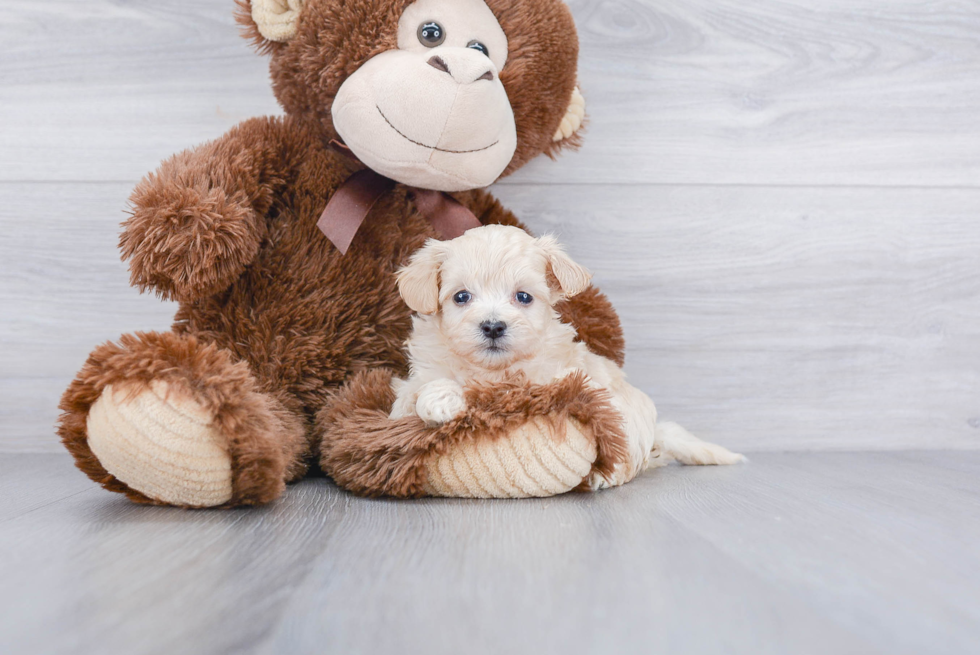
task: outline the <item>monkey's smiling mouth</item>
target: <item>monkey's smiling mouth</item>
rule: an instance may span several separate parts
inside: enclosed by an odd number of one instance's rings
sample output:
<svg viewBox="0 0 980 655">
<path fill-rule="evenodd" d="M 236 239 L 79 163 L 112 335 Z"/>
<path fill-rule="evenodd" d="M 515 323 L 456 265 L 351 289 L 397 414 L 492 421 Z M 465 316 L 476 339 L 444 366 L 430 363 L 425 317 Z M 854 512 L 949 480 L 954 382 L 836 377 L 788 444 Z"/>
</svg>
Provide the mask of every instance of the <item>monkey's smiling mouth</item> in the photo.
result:
<svg viewBox="0 0 980 655">
<path fill-rule="evenodd" d="M 481 148 L 469 150 L 456 150 L 446 149 L 428 145 L 415 140 L 407 136 L 395 127 L 391 122 L 384 114 L 380 107 L 376 105 L 376 108 L 381 116 L 390 127 L 398 134 L 405 139 L 412 143 L 422 147 L 441 152 L 456 154 L 465 154 L 483 151 L 488 149 L 499 143 L 499 140 Z"/>
</svg>

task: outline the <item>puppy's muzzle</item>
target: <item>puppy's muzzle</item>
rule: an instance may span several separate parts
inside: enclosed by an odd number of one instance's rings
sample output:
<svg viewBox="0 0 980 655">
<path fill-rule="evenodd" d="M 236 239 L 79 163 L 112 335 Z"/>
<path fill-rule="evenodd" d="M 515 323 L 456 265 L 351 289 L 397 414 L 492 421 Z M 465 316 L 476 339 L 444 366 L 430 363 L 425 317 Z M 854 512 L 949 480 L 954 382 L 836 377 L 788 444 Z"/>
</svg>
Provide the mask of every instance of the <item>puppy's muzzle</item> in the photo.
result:
<svg viewBox="0 0 980 655">
<path fill-rule="evenodd" d="M 480 328 L 484 336 L 488 339 L 494 341 L 503 337 L 506 334 L 507 324 L 501 321 L 492 321 L 488 320 L 480 323 Z"/>
</svg>

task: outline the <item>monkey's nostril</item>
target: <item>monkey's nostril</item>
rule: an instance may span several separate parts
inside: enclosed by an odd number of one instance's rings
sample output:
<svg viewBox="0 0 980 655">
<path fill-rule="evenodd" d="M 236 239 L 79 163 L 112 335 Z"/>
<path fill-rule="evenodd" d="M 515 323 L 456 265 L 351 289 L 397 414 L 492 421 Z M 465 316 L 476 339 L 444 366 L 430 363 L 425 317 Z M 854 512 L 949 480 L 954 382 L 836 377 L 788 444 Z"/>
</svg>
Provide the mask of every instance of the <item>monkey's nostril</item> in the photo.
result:
<svg viewBox="0 0 980 655">
<path fill-rule="evenodd" d="M 493 81 L 494 77 L 492 71 L 488 70 L 476 80 L 484 80 Z"/>
<path fill-rule="evenodd" d="M 497 339 L 503 336 L 507 328 L 506 323 L 499 321 L 484 321 L 480 326 L 484 336 L 490 339 Z"/>
<path fill-rule="evenodd" d="M 427 63 L 434 68 L 443 72 L 450 73 L 448 66 L 444 60 L 440 57 L 438 55 L 434 55 L 429 59 Z"/>
</svg>

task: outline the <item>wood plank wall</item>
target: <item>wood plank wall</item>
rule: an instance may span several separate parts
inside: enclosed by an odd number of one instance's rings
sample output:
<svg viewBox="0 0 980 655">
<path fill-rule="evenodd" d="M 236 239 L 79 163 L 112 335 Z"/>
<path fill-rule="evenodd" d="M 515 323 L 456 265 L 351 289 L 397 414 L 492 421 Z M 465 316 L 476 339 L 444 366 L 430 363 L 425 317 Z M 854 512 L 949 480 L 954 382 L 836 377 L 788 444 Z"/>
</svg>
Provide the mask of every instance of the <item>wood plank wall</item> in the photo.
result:
<svg viewBox="0 0 980 655">
<path fill-rule="evenodd" d="M 712 439 L 742 450 L 965 448 L 980 447 L 980 4 L 971 1 L 851 0 L 572 0 L 581 40 L 581 83 L 591 117 L 585 147 L 557 161 L 539 160 L 495 187 L 496 194 L 536 230 L 556 232 L 617 304 L 629 337 L 628 373 L 657 400 L 663 414 Z M 231 0 L 46 0 L 4 0 L 0 23 L 0 451 L 58 451 L 53 425 L 58 397 L 93 346 L 126 331 L 167 328 L 174 307 L 130 289 L 114 245 L 130 188 L 171 153 L 217 136 L 242 118 L 279 111 L 268 87 L 266 64 L 236 35 Z"/>
</svg>

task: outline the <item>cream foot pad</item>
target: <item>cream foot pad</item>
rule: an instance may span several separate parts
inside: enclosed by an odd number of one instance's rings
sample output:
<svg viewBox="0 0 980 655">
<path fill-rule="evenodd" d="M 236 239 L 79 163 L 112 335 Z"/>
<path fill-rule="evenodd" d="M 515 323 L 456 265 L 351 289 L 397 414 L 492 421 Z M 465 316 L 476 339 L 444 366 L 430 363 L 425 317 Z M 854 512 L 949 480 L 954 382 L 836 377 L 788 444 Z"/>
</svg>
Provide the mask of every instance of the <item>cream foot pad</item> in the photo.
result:
<svg viewBox="0 0 980 655">
<path fill-rule="evenodd" d="M 548 421 L 539 418 L 530 421 L 504 439 L 477 439 L 461 443 L 448 453 L 431 457 L 426 464 L 427 479 L 424 490 L 428 495 L 450 497 L 493 498 L 512 498 L 545 497 L 567 492 L 577 487 L 590 472 L 597 455 L 597 448 L 593 438 L 583 433 L 583 426 L 574 420 L 567 421 L 563 440 L 553 436 L 554 429 Z"/>
<path fill-rule="evenodd" d="M 231 459 L 220 437 L 211 426 L 211 416 L 197 403 L 183 394 L 169 389 L 165 382 L 155 380 L 149 388 L 137 393 L 107 386 L 90 411 L 87 420 L 88 444 L 105 469 L 123 483 L 151 498 L 175 505 L 206 507 L 219 505 L 232 499 Z"/>
</svg>

